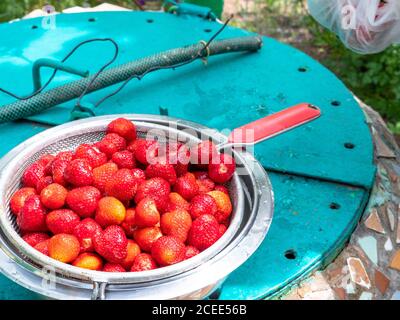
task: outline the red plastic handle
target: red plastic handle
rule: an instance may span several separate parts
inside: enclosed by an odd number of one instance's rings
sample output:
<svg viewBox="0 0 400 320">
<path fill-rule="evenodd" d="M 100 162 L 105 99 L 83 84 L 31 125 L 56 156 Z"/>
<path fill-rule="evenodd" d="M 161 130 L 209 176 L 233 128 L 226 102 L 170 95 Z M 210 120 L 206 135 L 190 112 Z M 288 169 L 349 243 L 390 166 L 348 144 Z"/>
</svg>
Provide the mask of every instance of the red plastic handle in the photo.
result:
<svg viewBox="0 0 400 320">
<path fill-rule="evenodd" d="M 308 103 L 301 103 L 301 104 L 291 107 L 243 126 L 235 129 L 231 133 L 228 138 L 228 143 L 243 144 L 255 144 L 269 138 L 311 121 L 317 118 L 321 115 L 320 109 Z"/>
</svg>

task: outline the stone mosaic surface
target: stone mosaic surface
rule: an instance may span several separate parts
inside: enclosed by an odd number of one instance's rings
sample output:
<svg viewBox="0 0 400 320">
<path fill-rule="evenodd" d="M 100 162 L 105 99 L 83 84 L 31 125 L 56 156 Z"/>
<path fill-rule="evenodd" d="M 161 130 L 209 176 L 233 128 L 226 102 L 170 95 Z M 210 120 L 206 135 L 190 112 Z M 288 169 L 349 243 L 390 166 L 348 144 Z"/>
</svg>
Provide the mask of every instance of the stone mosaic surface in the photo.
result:
<svg viewBox="0 0 400 320">
<path fill-rule="evenodd" d="M 371 128 L 375 146 L 375 157 L 378 168 L 376 180 L 370 199 L 363 217 L 351 237 L 350 241 L 334 262 L 330 264 L 323 270 L 316 272 L 298 286 L 291 288 L 281 299 L 307 300 L 311 299 L 369 300 L 400 300 L 400 151 L 394 139 L 380 116 L 368 106 L 360 102 Z"/>
</svg>

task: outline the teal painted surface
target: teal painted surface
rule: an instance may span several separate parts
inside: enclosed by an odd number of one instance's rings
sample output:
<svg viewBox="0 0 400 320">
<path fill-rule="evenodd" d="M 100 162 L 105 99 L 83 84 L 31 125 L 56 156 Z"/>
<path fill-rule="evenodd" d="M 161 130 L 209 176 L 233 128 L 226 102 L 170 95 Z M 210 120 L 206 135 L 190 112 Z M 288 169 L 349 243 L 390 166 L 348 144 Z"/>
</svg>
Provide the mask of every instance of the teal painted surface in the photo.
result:
<svg viewBox="0 0 400 320">
<path fill-rule="evenodd" d="M 375 168 L 372 162 L 373 150 L 371 138 L 361 110 L 346 88 L 333 74 L 303 53 L 264 36 L 264 46 L 260 53 L 227 55 L 210 59 L 206 67 L 200 61 L 181 69 L 157 72 L 139 81 L 133 81 L 118 95 L 107 101 L 95 112 L 99 115 L 114 113 L 159 113 L 160 107 L 167 109 L 170 116 L 180 117 L 220 129 L 235 127 L 295 104 L 306 101 L 318 105 L 322 110 L 322 117 L 310 124 L 264 142 L 256 147 L 256 155 L 265 167 L 274 171 L 271 175 L 275 194 L 276 212 L 269 234 L 261 247 L 249 261 L 229 278 L 222 292 L 222 298 L 251 299 L 274 295 L 292 280 L 297 280 L 331 258 L 341 248 L 360 216 L 374 177 Z M 97 13 L 57 16 L 55 30 L 42 30 L 39 18 L 0 26 L 0 33 L 9 35 L 0 39 L 0 86 L 22 95 L 32 92 L 32 63 L 39 58 L 62 58 L 77 42 L 94 37 L 113 37 L 120 45 L 119 63 L 149 55 L 159 51 L 193 43 L 211 36 L 206 30 L 217 30 L 218 24 L 193 17 L 153 13 Z M 22 121 L 0 125 L 0 156 L 24 140 L 47 127 L 38 123 L 53 125 L 68 121 L 74 102 L 69 102 L 30 118 L 36 122 Z M 112 54 L 112 49 L 104 44 L 85 47 L 69 60 L 72 67 L 96 71 Z M 19 286 L 10 287 L 10 282 L 0 276 L 0 299 L 36 297 Z M 73 75 L 60 72 L 52 86 L 79 78 Z M 242 30 L 230 28 L 219 37 L 224 38 L 249 34 Z M 93 103 L 113 88 L 89 95 L 83 100 Z M 299 253 L 296 260 L 286 260 L 283 255 L 287 249 L 294 249 Z M 310 176 L 316 179 L 292 178 L 282 172 L 294 173 L 301 176 Z M 328 208 L 332 201 L 341 204 L 341 209 L 336 211 Z M 10 98 L 0 94 L 0 105 L 11 102 Z M 355 144 L 355 149 L 343 148 L 346 141 Z M 334 99 L 342 104 L 336 107 L 331 105 Z M 364 188 L 349 188 L 349 184 L 359 185 Z M 87 22 L 90 17 L 96 17 L 96 22 Z M 299 72 L 298 67 L 304 67 L 307 72 Z M 42 79 L 50 72 L 43 70 Z M 31 29 L 32 25 L 38 25 L 39 29 Z"/>
<path fill-rule="evenodd" d="M 219 129 L 232 128 L 300 102 L 314 103 L 322 109 L 323 116 L 313 123 L 260 144 L 256 148 L 256 155 L 266 168 L 339 181 L 370 188 L 374 175 L 372 160 L 373 149 L 370 135 L 362 113 L 352 95 L 334 75 L 314 60 L 297 50 L 264 36 L 264 46 L 258 54 L 233 54 L 210 58 L 207 67 L 199 61 L 180 69 L 160 71 L 149 75 L 140 81 L 132 81 L 123 91 L 100 106 L 96 113 L 100 115 L 111 113 L 159 113 L 160 107 L 168 110 L 169 115 L 194 121 Z M 12 89 L 20 94 L 32 92 L 31 73 L 32 62 L 39 58 L 63 58 L 70 49 L 80 41 L 95 37 L 111 37 L 119 43 L 121 51 L 117 63 L 121 63 L 165 50 L 197 42 L 210 37 L 211 33 L 219 28 L 219 24 L 190 16 L 177 16 L 161 13 L 123 12 L 111 13 L 66 14 L 55 16 L 55 30 L 31 29 L 32 25 L 41 25 L 41 19 L 33 19 L 11 24 L 0 24 L 0 33 L 8 33 L 0 41 L 0 69 L 7 77 L 0 78 L 0 86 Z M 85 46 L 69 60 L 69 66 L 97 71 L 112 55 L 112 47 L 107 43 Z M 69 102 L 32 118 L 45 123 L 58 124 L 68 121 L 74 102 Z M 228 28 L 218 38 L 242 36 L 250 33 L 234 28 Z M 58 85 L 77 78 L 77 76 L 60 72 L 53 84 Z M 115 87 L 89 95 L 84 101 L 95 102 Z M 0 95 L 0 104 L 11 102 L 10 98 Z M 355 149 L 347 149 L 343 146 L 347 142 L 354 143 Z M 338 101 L 341 105 L 337 107 L 331 105 L 331 101 Z M 305 68 L 306 72 L 299 72 L 297 68 Z M 88 18 L 95 18 L 95 22 L 89 22 Z"/>
</svg>

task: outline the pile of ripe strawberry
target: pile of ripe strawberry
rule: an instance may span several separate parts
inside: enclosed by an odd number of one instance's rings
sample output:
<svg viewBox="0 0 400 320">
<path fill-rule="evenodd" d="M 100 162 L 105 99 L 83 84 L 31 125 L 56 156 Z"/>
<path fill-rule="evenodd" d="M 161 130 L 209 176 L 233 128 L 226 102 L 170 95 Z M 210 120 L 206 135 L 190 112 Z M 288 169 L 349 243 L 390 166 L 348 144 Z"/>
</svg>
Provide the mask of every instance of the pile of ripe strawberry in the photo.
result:
<svg viewBox="0 0 400 320">
<path fill-rule="evenodd" d="M 14 193 L 10 202 L 11 211 L 15 214 L 24 240 L 40 252 L 58 261 L 93 270 L 113 272 L 140 271 L 171 265 L 192 257 L 214 244 L 226 232 L 232 210 L 232 204 L 225 183 L 230 180 L 235 170 L 235 161 L 228 155 L 218 153 L 213 142 L 205 141 L 189 149 L 182 143 L 169 143 L 162 153 L 157 140 L 137 139 L 135 125 L 129 120 L 118 118 L 108 125 L 106 134 L 102 140 L 94 144 L 82 144 L 73 151 L 66 151 L 53 155 L 44 155 L 25 170 L 22 179 L 23 187 Z"/>
</svg>

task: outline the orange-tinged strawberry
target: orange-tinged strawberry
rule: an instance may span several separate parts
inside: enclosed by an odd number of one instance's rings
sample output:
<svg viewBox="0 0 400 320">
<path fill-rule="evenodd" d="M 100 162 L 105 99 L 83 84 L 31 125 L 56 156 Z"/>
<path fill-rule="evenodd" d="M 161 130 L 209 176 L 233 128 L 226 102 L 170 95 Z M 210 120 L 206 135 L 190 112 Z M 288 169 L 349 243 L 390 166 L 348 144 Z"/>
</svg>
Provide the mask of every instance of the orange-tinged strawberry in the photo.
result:
<svg viewBox="0 0 400 320">
<path fill-rule="evenodd" d="M 105 191 L 107 195 L 112 196 L 122 201 L 130 200 L 133 199 L 136 193 L 138 185 L 138 180 L 134 176 L 130 169 L 119 169 L 110 179 L 105 186 Z"/>
<path fill-rule="evenodd" d="M 118 167 L 120 169 L 126 168 L 127 169 L 131 169 L 135 168 L 136 164 L 136 161 L 134 157 L 133 153 L 127 150 L 122 150 L 124 151 L 120 151 L 113 154 L 111 159 Z"/>
<path fill-rule="evenodd" d="M 218 209 L 217 204 L 213 197 L 211 195 L 207 194 L 199 194 L 192 199 L 190 205 L 190 214 L 193 219 L 195 219 L 204 214 L 208 214 L 215 215 Z"/>
<path fill-rule="evenodd" d="M 151 254 L 154 259 L 158 264 L 162 266 L 166 266 L 174 264 L 184 260 L 185 256 L 185 245 L 178 239 L 174 237 L 170 236 L 163 236 L 156 240 L 152 247 Z"/>
<path fill-rule="evenodd" d="M 59 209 L 49 212 L 46 216 L 46 224 L 49 230 L 54 234 L 61 234 L 59 233 L 68 234 L 72 234 L 75 228 L 80 221 L 79 217 L 76 213 L 71 210 L 67 209 Z"/>
<path fill-rule="evenodd" d="M 103 267 L 103 262 L 101 258 L 97 254 L 93 253 L 81 253 L 72 263 L 72 265 L 78 267 L 91 270 L 101 271 Z"/>
<path fill-rule="evenodd" d="M 139 185 L 134 199 L 137 204 L 145 197 L 149 197 L 155 201 L 158 209 L 162 212 L 169 201 L 170 185 L 166 180 L 159 177 L 155 177 L 157 178 L 152 178 L 141 183 Z"/>
<path fill-rule="evenodd" d="M 48 208 L 51 209 L 58 209 L 64 206 L 66 197 L 67 197 L 68 191 L 66 188 L 59 184 L 55 183 L 53 183 L 43 189 L 40 194 L 40 199 L 43 205 Z"/>
<path fill-rule="evenodd" d="M 100 191 L 96 188 L 92 186 L 86 186 L 82 187 L 75 188 L 68 192 L 66 197 L 66 201 L 67 205 L 81 217 L 84 218 L 93 216 L 97 208 L 101 195 Z"/>
<path fill-rule="evenodd" d="M 160 214 L 157 208 L 156 203 L 152 198 L 146 197 L 141 200 L 137 205 L 135 212 L 135 224 L 139 227 L 150 227 L 154 226 L 160 222 Z"/>
<path fill-rule="evenodd" d="M 99 142 L 95 144 L 95 148 L 96 147 L 102 152 L 106 154 L 109 159 L 111 159 L 112 155 L 116 152 L 124 150 L 126 147 L 126 140 L 122 137 L 115 133 L 108 133 L 110 134 L 106 134 L 104 138 Z"/>
<path fill-rule="evenodd" d="M 186 246 L 185 251 L 185 260 L 186 260 L 200 253 L 200 251 L 196 248 L 192 246 Z"/>
<path fill-rule="evenodd" d="M 110 180 L 114 173 L 118 171 L 118 166 L 114 163 L 110 162 L 98 167 L 93 169 L 93 186 L 100 190 L 103 194 L 105 191 L 105 187 L 106 183 Z"/>
<path fill-rule="evenodd" d="M 76 187 L 92 185 L 93 181 L 93 176 L 92 167 L 87 159 L 75 159 L 68 163 L 67 167 L 65 168 L 64 175 L 64 180 Z"/>
<path fill-rule="evenodd" d="M 31 195 L 25 202 L 17 217 L 17 223 L 20 228 L 23 232 L 33 232 L 46 231 L 47 229 L 45 221 L 46 219 L 46 210 L 40 201 L 40 197 L 37 195 Z"/>
<path fill-rule="evenodd" d="M 127 253 L 128 241 L 125 234 L 123 230 L 120 226 L 113 225 L 107 227 L 102 233 L 94 238 L 94 243 L 95 251 L 99 254 L 109 262 L 116 263 L 121 263 L 126 259 Z"/>
<path fill-rule="evenodd" d="M 215 191 L 220 191 L 228 195 L 229 195 L 229 191 L 228 188 L 222 185 L 216 185 L 214 188 Z"/>
<path fill-rule="evenodd" d="M 43 189 L 53 183 L 54 183 L 53 178 L 52 176 L 44 176 L 37 182 L 36 187 L 37 192 L 40 194 Z"/>
<path fill-rule="evenodd" d="M 126 213 L 125 218 L 121 225 L 125 232 L 128 237 L 132 237 L 133 235 L 134 230 L 137 228 L 135 218 L 136 213 L 134 208 L 128 208 L 127 210 L 126 208 Z"/>
<path fill-rule="evenodd" d="M 70 160 L 66 160 L 68 159 L 62 157 L 58 159 L 56 155 L 56 159 L 52 162 L 52 174 L 53 182 L 56 183 L 66 186 L 67 183 L 64 177 L 64 174 L 67 167 L 70 162 Z"/>
<path fill-rule="evenodd" d="M 151 163 L 154 163 L 158 155 L 159 144 L 157 141 L 153 140 L 142 139 L 138 139 L 134 141 L 126 148 L 134 154 L 136 160 L 142 164 L 147 165 Z"/>
<path fill-rule="evenodd" d="M 48 234 L 41 232 L 32 232 L 34 233 L 30 233 L 26 234 L 22 237 L 24 241 L 28 243 L 30 246 L 35 247 L 37 244 L 50 238 Z"/>
<path fill-rule="evenodd" d="M 145 171 L 145 173 L 148 178 L 152 178 L 159 177 L 164 179 L 170 183 L 170 185 L 172 185 L 176 182 L 177 178 L 177 176 L 173 165 L 168 163 L 167 163 L 165 159 L 161 159 L 156 162 L 156 163 L 148 165 Z"/>
<path fill-rule="evenodd" d="M 190 206 L 190 203 L 184 199 L 181 195 L 175 192 L 171 192 L 169 195 L 169 201 L 166 206 L 165 209 L 166 212 L 171 211 L 178 209 L 180 209 L 189 210 Z"/>
<path fill-rule="evenodd" d="M 107 272 L 126 272 L 126 271 L 120 264 L 112 263 L 106 263 L 104 266 L 102 271 Z"/>
<path fill-rule="evenodd" d="M 139 246 L 143 251 L 150 252 L 153 244 L 156 240 L 162 236 L 162 233 L 159 227 L 147 227 L 145 228 L 141 228 L 134 231 L 133 235 L 134 239 Z"/>
<path fill-rule="evenodd" d="M 128 141 L 131 141 L 136 139 L 136 128 L 135 126 L 132 122 L 127 119 L 123 118 L 117 118 L 109 123 L 107 127 L 107 133 L 114 133 L 124 138 Z"/>
<path fill-rule="evenodd" d="M 207 193 L 209 195 L 214 198 L 215 201 L 217 205 L 217 211 L 214 215 L 216 218 L 218 222 L 222 222 L 228 218 L 232 212 L 232 204 L 229 195 L 221 191 L 212 191 Z"/>
<path fill-rule="evenodd" d="M 98 207 L 96 211 L 95 219 L 103 228 L 107 226 L 114 225 L 118 225 L 122 223 L 125 219 L 126 211 L 125 207 L 121 201 L 114 197 L 103 197 L 98 203 Z"/>
<path fill-rule="evenodd" d="M 220 233 L 219 226 L 218 222 L 213 215 L 205 214 L 198 218 L 193 221 L 192 226 L 189 232 L 188 239 L 188 244 L 196 248 L 201 251 L 205 250 L 217 241 L 220 237 Z"/>
<path fill-rule="evenodd" d="M 41 242 L 40 242 L 34 246 L 35 249 L 43 254 L 47 256 L 49 256 L 49 247 L 50 239 L 48 239 Z"/>
<path fill-rule="evenodd" d="M 102 230 L 101 226 L 94 220 L 90 218 L 86 218 L 79 222 L 75 227 L 73 233 L 76 236 L 80 243 L 81 252 L 90 252 L 94 251 L 94 238 L 101 234 Z"/>
<path fill-rule="evenodd" d="M 88 161 L 92 168 L 95 168 L 104 164 L 107 162 L 107 156 L 105 153 L 101 152 L 95 147 L 91 145 L 87 144 L 81 144 L 75 151 L 75 155 L 74 153 L 73 159 L 85 159 Z"/>
<path fill-rule="evenodd" d="M 24 171 L 22 178 L 22 182 L 25 187 L 30 187 L 35 188 L 37 184 L 37 183 L 41 178 L 45 176 L 45 170 L 46 166 L 40 162 L 36 162 L 32 164 Z"/>
<path fill-rule="evenodd" d="M 124 260 L 121 264 L 124 269 L 126 270 L 130 270 L 137 255 L 141 253 L 140 248 L 136 242 L 132 240 L 128 239 L 127 254 L 126 258 Z"/>
<path fill-rule="evenodd" d="M 190 214 L 186 210 L 182 209 L 177 209 L 171 212 L 167 212 L 162 215 L 160 224 L 161 230 L 164 235 L 176 237 L 178 239 L 182 242 L 186 242 L 188 234 L 192 224 L 192 220 Z"/>
<path fill-rule="evenodd" d="M 197 195 L 199 191 L 199 187 L 193 174 L 190 173 L 186 173 L 186 174 L 178 178 L 173 188 L 173 191 L 178 193 L 184 198 L 187 200 L 191 200 L 193 197 Z"/>
<path fill-rule="evenodd" d="M 144 253 L 140 253 L 142 254 L 137 255 L 132 266 L 130 271 L 132 272 L 136 272 L 152 270 L 157 268 L 157 265 L 155 261 L 150 254 Z"/>
<path fill-rule="evenodd" d="M 11 198 L 10 203 L 10 208 L 12 212 L 16 215 L 18 215 L 20 211 L 23 207 L 27 199 L 31 196 L 36 194 L 36 190 L 34 188 L 28 187 L 23 187 L 15 192 Z"/>
<path fill-rule="evenodd" d="M 214 182 L 222 184 L 228 182 L 232 177 L 236 169 L 236 166 L 234 158 L 227 154 L 220 154 L 219 157 L 215 163 L 210 163 L 208 167 L 208 170 L 209 176 Z"/>
<path fill-rule="evenodd" d="M 48 248 L 49 256 L 54 259 L 65 263 L 69 263 L 73 261 L 78 257 L 80 250 L 80 245 L 78 239 L 74 235 L 68 234 L 61 234 L 63 233 L 52 236 L 54 237 L 50 238 Z"/>
<path fill-rule="evenodd" d="M 201 168 L 207 168 L 208 165 L 213 162 L 213 160 L 217 157 L 218 153 L 217 149 L 214 143 L 210 141 L 203 141 L 198 144 L 192 147 L 190 151 L 191 155 L 191 163 Z"/>
</svg>

